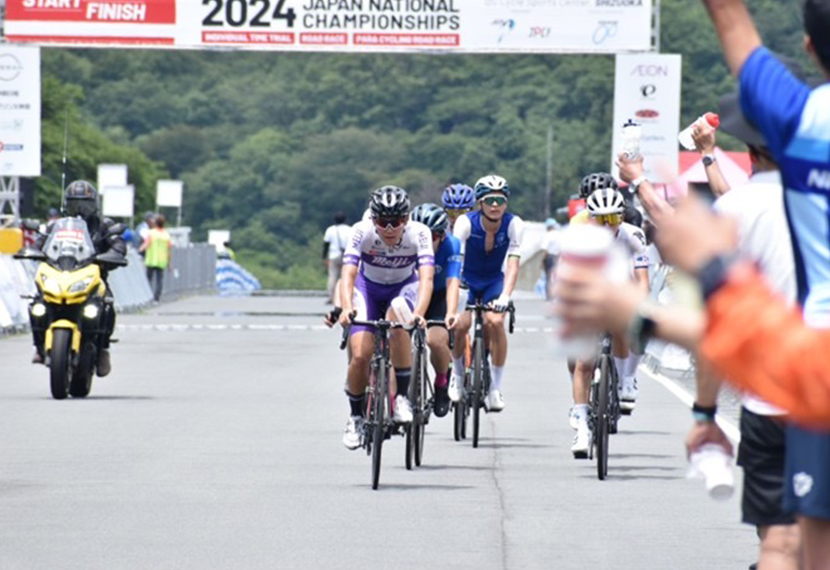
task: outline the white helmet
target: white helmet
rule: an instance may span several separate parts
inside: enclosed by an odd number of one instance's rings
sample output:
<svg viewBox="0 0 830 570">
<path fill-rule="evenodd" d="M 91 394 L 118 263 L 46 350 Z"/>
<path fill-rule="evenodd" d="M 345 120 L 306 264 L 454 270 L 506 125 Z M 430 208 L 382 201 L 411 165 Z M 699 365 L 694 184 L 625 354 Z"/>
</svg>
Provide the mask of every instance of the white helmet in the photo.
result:
<svg viewBox="0 0 830 570">
<path fill-rule="evenodd" d="M 502 177 L 497 175 L 489 175 L 479 179 L 474 186 L 476 200 L 481 200 L 484 196 L 493 192 L 500 192 L 509 198 L 510 192 L 509 187 L 506 180 Z"/>
<path fill-rule="evenodd" d="M 587 208 L 590 215 L 595 216 L 613 214 L 623 214 L 625 202 L 623 195 L 617 190 L 610 188 L 605 188 L 593 192 L 587 199 Z"/>
</svg>

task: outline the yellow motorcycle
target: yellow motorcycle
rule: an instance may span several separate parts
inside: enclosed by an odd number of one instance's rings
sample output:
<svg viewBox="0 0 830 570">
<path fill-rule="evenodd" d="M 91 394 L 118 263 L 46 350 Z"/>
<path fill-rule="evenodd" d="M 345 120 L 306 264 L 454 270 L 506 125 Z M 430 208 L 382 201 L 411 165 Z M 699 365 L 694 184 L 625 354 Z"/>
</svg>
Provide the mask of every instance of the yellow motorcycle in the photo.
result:
<svg viewBox="0 0 830 570">
<path fill-rule="evenodd" d="M 113 310 L 105 301 L 107 287 L 102 276 L 102 268 L 109 269 L 127 265 L 126 259 L 113 251 L 97 255 L 85 221 L 79 218 L 63 218 L 56 221 L 41 250 L 28 248 L 16 254 L 15 258 L 40 262 L 35 275 L 37 293 L 33 297 L 29 308 L 31 325 L 38 349 L 42 349 L 46 364 L 50 371 L 50 386 L 53 399 L 64 399 L 69 395 L 86 398 L 90 391 L 103 335 L 107 333 L 105 312 Z M 124 225 L 118 223 L 109 230 L 110 235 L 123 232 Z"/>
</svg>

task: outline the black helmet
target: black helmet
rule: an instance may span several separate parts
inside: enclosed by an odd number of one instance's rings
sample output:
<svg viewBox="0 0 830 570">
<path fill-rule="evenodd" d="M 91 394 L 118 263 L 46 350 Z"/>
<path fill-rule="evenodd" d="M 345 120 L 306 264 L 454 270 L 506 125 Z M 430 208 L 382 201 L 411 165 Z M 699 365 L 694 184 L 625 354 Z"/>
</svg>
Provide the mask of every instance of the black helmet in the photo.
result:
<svg viewBox="0 0 830 570">
<path fill-rule="evenodd" d="M 66 215 L 71 216 L 79 216 L 85 220 L 87 220 L 98 213 L 98 193 L 94 186 L 89 182 L 82 180 L 71 182 L 64 191 L 64 207 Z"/>
<path fill-rule="evenodd" d="M 410 200 L 405 190 L 395 186 L 388 185 L 379 188 L 373 191 L 370 200 L 369 205 L 371 212 L 373 218 L 402 218 L 408 215 L 410 210 Z"/>
<path fill-rule="evenodd" d="M 580 198 L 586 199 L 597 190 L 602 190 L 610 188 L 614 190 L 618 190 L 618 185 L 615 179 L 609 173 L 602 172 L 598 173 L 593 173 L 586 176 L 582 179 L 579 190 L 579 194 Z"/>
<path fill-rule="evenodd" d="M 448 218 L 444 209 L 437 205 L 432 203 L 426 203 L 415 207 L 410 215 L 411 220 L 422 223 L 428 227 L 431 232 L 436 233 L 441 233 L 445 232 L 448 226 Z"/>
</svg>

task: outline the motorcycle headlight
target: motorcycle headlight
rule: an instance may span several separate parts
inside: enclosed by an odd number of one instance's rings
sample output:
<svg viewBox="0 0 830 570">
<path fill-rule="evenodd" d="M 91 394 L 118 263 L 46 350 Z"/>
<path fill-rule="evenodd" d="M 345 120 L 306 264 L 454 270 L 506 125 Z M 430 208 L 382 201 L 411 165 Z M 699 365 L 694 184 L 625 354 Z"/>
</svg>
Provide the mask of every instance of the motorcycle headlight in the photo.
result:
<svg viewBox="0 0 830 570">
<path fill-rule="evenodd" d="M 84 317 L 88 319 L 93 319 L 97 318 L 99 313 L 99 309 L 97 305 L 89 304 L 84 307 L 83 312 Z"/>
<path fill-rule="evenodd" d="M 51 278 L 44 274 L 41 277 L 42 285 L 45 291 L 55 295 L 61 295 L 61 290 L 60 283 L 56 280 Z"/>
<path fill-rule="evenodd" d="M 92 278 L 91 277 L 76 282 L 69 286 L 68 291 L 70 293 L 78 293 L 84 291 L 89 287 L 92 282 Z"/>
<path fill-rule="evenodd" d="M 42 303 L 34 303 L 31 308 L 31 315 L 37 318 L 43 317 L 46 313 L 46 306 Z"/>
</svg>

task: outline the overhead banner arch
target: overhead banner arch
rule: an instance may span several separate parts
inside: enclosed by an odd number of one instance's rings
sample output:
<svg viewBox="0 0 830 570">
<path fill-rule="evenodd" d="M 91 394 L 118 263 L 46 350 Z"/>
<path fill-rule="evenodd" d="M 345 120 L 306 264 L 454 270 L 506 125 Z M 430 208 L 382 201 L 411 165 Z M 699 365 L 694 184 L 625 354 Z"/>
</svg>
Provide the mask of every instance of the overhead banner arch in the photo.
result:
<svg viewBox="0 0 830 570">
<path fill-rule="evenodd" d="M 283 51 L 493 53 L 606 53 L 652 51 L 653 0 L 105 0 L 6 0 L 5 36 L 8 41 L 49 45 L 202 48 L 228 48 Z"/>
</svg>

